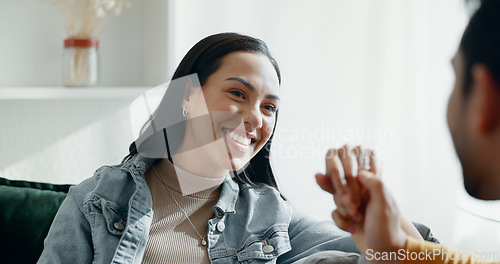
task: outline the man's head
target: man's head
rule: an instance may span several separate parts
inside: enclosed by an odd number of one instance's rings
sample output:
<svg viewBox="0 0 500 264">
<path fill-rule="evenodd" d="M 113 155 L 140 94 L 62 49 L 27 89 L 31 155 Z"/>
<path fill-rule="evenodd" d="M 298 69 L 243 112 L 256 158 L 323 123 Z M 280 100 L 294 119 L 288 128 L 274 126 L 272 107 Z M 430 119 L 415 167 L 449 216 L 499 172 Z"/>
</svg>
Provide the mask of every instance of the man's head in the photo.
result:
<svg viewBox="0 0 500 264">
<path fill-rule="evenodd" d="M 474 197 L 482 199 L 500 199 L 500 0 L 482 0 L 479 8 L 471 19 L 464 33 L 457 53 L 452 62 L 456 77 L 455 87 L 450 97 L 447 116 L 449 128 L 452 136 L 456 151 L 462 165 L 465 185 L 467 192 Z"/>
</svg>

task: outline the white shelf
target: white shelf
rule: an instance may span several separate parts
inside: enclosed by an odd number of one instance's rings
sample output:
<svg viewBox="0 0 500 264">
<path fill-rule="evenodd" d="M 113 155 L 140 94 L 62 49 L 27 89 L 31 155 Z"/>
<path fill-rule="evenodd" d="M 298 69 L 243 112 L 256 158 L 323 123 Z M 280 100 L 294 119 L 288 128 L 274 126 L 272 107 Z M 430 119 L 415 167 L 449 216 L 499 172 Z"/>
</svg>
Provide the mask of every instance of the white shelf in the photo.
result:
<svg viewBox="0 0 500 264">
<path fill-rule="evenodd" d="M 128 99 L 126 98 L 133 99 L 153 88 L 154 87 L 0 87 L 0 100 L 39 100 L 62 99 Z"/>
</svg>

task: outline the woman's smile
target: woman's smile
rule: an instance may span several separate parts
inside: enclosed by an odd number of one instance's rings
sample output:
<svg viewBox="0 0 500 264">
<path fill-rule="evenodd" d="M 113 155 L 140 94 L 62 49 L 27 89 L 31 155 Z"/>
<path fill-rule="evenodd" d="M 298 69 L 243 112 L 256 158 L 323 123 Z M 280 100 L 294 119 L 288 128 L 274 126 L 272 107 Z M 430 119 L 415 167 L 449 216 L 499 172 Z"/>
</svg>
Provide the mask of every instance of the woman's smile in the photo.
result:
<svg viewBox="0 0 500 264">
<path fill-rule="evenodd" d="M 256 142 L 255 136 L 244 131 L 237 129 L 231 129 L 223 127 L 222 130 L 225 135 L 226 140 L 231 148 L 232 149 L 236 150 L 244 154 L 250 153 L 254 148 L 254 146 Z"/>
</svg>

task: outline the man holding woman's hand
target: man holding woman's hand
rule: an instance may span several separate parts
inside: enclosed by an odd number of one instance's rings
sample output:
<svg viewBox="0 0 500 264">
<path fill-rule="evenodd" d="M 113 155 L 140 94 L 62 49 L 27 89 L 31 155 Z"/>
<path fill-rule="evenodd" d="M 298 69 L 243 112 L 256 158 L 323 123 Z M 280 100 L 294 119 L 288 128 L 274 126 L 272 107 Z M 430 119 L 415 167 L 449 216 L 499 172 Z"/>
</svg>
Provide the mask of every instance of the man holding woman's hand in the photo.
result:
<svg viewBox="0 0 500 264">
<path fill-rule="evenodd" d="M 337 209 L 333 211 L 332 217 L 340 228 L 352 233 L 353 239 L 361 253 L 370 261 L 370 256 L 366 256 L 371 252 L 390 253 L 397 254 L 399 250 L 405 248 L 407 237 L 411 237 L 417 240 L 423 240 L 416 228 L 401 214 L 393 197 L 387 190 L 380 179 L 381 173 L 373 151 L 365 151 L 359 146 L 354 148 L 347 145 L 341 148 L 329 150 L 326 157 L 326 174 L 316 174 L 316 180 L 323 190 L 333 194 Z M 369 168 L 361 162 L 369 157 Z"/>
</svg>

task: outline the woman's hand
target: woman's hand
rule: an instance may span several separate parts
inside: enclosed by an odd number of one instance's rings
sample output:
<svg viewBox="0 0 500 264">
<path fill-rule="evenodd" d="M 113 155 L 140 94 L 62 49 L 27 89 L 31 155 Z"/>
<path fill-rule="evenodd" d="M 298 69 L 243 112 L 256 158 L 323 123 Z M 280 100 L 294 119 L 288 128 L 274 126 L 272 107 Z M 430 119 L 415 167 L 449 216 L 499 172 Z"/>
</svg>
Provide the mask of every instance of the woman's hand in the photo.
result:
<svg viewBox="0 0 500 264">
<path fill-rule="evenodd" d="M 317 174 L 316 179 L 321 188 L 334 195 L 334 200 L 338 208 L 332 212 L 332 217 L 340 228 L 352 233 L 354 241 L 359 249 L 367 258 L 378 252 L 395 252 L 405 247 L 407 235 L 422 239 L 417 230 L 401 214 L 394 199 L 384 186 L 380 178 L 380 171 L 373 151 L 364 150 L 360 146 L 353 148 L 347 145 L 342 148 L 329 150 L 326 157 L 326 174 Z M 368 159 L 370 165 L 368 169 L 366 165 Z"/>
</svg>

